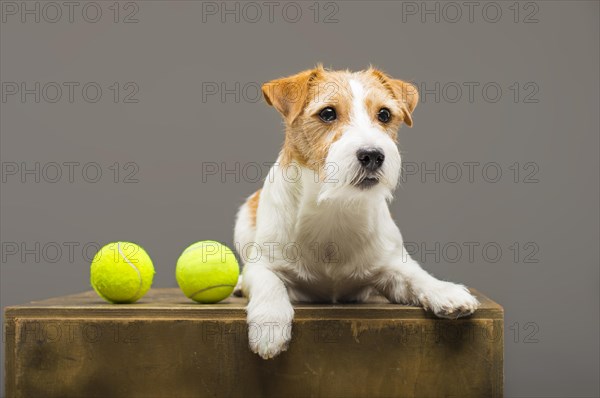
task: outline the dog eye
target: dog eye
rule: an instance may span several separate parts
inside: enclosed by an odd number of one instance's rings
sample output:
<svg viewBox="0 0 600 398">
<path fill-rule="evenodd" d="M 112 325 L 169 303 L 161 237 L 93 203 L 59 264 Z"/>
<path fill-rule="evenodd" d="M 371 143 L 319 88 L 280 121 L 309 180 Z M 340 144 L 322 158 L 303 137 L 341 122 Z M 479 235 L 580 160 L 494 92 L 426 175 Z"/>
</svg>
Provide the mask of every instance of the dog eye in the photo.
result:
<svg viewBox="0 0 600 398">
<path fill-rule="evenodd" d="M 381 108 L 377 114 L 377 117 L 380 122 L 385 123 L 389 122 L 392 116 L 390 110 L 386 108 Z"/>
<path fill-rule="evenodd" d="M 327 107 L 323 109 L 322 109 L 319 114 L 320 119 L 325 122 L 330 122 L 334 121 L 337 117 L 337 115 L 335 109 L 331 107 Z"/>
</svg>

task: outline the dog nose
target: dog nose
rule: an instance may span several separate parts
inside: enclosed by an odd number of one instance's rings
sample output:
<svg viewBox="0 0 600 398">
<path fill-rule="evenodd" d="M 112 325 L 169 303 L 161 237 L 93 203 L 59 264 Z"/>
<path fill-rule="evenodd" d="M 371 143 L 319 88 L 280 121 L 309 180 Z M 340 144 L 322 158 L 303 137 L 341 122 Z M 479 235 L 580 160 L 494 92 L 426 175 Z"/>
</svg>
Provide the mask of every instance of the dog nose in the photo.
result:
<svg viewBox="0 0 600 398">
<path fill-rule="evenodd" d="M 381 151 L 377 149 L 362 149 L 364 150 L 359 150 L 356 154 L 358 160 L 364 168 L 370 171 L 375 171 L 379 169 L 382 165 L 384 161 L 385 157 Z"/>
</svg>

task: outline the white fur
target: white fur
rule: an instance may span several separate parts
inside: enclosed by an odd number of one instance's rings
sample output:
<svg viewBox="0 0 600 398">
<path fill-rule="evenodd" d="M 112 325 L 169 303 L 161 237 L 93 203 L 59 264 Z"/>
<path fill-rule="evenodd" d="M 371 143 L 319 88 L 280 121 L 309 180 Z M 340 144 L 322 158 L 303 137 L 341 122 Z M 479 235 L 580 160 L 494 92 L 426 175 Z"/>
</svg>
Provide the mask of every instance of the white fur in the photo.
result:
<svg viewBox="0 0 600 398">
<path fill-rule="evenodd" d="M 365 89 L 357 80 L 350 80 L 353 98 L 351 120 L 341 138 L 331 145 L 326 161 L 336 169 L 325 178 L 317 176 L 310 170 L 294 164 L 300 172 L 300 177 L 290 180 L 289 174 L 278 162 L 272 167 L 261 192 L 257 213 L 257 226 L 252 226 L 247 205 L 241 206 L 235 229 L 236 246 L 245 264 L 242 288 L 249 301 L 247 309 L 248 317 L 250 348 L 264 358 L 272 358 L 286 349 L 291 337 L 291 325 L 294 313 L 291 301 L 341 302 L 366 300 L 373 293 L 381 293 L 393 303 L 421 305 L 439 316 L 454 318 L 472 313 L 479 304 L 464 286 L 438 280 L 422 269 L 403 249 L 403 239 L 389 212 L 387 204 L 398 181 L 401 163 L 399 152 L 393 140 L 369 119 L 364 104 Z M 385 154 L 380 183 L 372 188 L 362 190 L 349 183 L 360 167 L 355 155 L 358 148 L 380 148 Z"/>
</svg>

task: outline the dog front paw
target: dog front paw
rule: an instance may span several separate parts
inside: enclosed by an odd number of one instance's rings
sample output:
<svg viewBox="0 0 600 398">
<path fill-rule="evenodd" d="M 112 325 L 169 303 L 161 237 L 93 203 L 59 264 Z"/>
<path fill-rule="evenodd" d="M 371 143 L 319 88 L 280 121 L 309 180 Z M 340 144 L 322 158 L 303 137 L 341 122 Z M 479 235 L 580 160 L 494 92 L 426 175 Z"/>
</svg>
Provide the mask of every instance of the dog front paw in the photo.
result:
<svg viewBox="0 0 600 398">
<path fill-rule="evenodd" d="M 247 319 L 249 344 L 251 351 L 259 355 L 264 359 L 268 359 L 273 358 L 282 352 L 287 350 L 291 337 L 292 321 L 294 313 L 292 305 L 288 302 L 275 305 L 271 303 L 254 306 L 249 306 Z"/>
<path fill-rule="evenodd" d="M 469 291 L 465 286 L 449 282 L 441 281 L 436 281 L 436 283 L 430 286 L 419 295 L 419 300 L 425 309 L 430 309 L 437 317 L 454 319 L 472 314 L 478 308 L 480 303 Z"/>
</svg>

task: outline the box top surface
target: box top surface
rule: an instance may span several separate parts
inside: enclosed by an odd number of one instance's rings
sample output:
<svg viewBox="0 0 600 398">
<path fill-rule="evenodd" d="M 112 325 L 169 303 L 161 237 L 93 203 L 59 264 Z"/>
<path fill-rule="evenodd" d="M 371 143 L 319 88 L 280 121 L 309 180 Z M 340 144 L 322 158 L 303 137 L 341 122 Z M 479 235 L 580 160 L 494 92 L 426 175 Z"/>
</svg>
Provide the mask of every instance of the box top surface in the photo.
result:
<svg viewBox="0 0 600 398">
<path fill-rule="evenodd" d="M 147 318 L 237 320 L 246 318 L 245 306 L 247 302 L 246 298 L 230 297 L 217 304 L 198 304 L 189 299 L 177 288 L 154 288 L 149 291 L 147 295 L 134 304 L 111 304 L 104 301 L 93 291 L 36 301 L 26 304 L 7 307 L 4 310 L 6 318 L 75 318 L 87 317 L 120 318 Z M 377 297 L 367 303 L 355 304 L 321 304 L 299 303 L 294 304 L 295 320 L 308 319 L 420 319 L 437 318 L 420 307 L 391 304 L 381 297 Z M 503 310 L 501 306 L 477 291 L 471 289 L 482 305 L 469 319 L 503 319 Z"/>
</svg>

